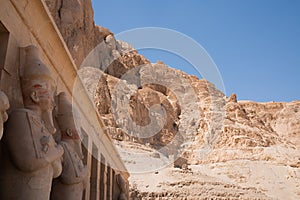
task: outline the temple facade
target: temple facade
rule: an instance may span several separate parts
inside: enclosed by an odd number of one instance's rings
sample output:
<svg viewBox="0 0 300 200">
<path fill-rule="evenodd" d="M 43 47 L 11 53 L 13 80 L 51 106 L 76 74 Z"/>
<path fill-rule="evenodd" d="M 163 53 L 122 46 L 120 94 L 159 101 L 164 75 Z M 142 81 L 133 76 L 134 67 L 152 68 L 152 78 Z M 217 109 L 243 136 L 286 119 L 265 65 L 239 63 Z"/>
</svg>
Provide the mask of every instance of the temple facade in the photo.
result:
<svg viewBox="0 0 300 200">
<path fill-rule="evenodd" d="M 10 106 L 7 112 L 9 114 L 15 110 L 24 108 L 24 102 L 22 92 L 22 84 L 21 77 L 23 72 L 23 68 L 26 67 L 26 49 L 23 47 L 33 46 L 38 49 L 40 58 L 47 67 L 56 86 L 55 91 L 56 95 L 63 93 L 65 97 L 76 109 L 78 123 L 76 123 L 76 128 L 80 133 L 81 142 L 83 157 L 82 156 L 83 165 L 86 166 L 89 173 L 89 178 L 82 193 L 82 199 L 88 200 L 99 199 L 103 200 L 118 199 L 128 199 L 128 179 L 129 175 L 109 135 L 105 130 L 103 125 L 96 112 L 93 101 L 88 96 L 86 90 L 77 74 L 77 69 L 66 45 L 46 5 L 43 0 L 0 0 L 0 86 L 0 90 L 5 93 L 8 98 Z M 5 125 L 1 142 L 1 155 L 9 152 L 3 144 L 6 132 Z M 54 125 L 59 124 L 54 117 Z M 54 133 L 53 137 L 59 143 L 60 139 L 56 139 Z"/>
</svg>

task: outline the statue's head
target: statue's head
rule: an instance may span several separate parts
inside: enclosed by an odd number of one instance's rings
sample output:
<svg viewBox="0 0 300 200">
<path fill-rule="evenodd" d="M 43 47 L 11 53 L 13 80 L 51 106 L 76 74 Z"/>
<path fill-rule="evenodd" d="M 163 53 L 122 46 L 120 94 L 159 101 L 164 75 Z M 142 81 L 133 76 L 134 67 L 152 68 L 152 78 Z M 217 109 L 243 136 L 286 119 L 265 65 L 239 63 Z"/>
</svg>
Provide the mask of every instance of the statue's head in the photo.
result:
<svg viewBox="0 0 300 200">
<path fill-rule="evenodd" d="M 80 118 L 77 110 L 75 109 L 67 98 L 66 93 L 62 92 L 57 95 L 56 104 L 56 109 L 57 109 L 55 117 L 61 134 L 61 140 L 67 142 L 72 145 L 75 150 L 80 157 L 84 157 L 82 155 L 81 142 L 80 133 L 80 129 L 76 128 L 78 127 L 79 120 Z"/>
<path fill-rule="evenodd" d="M 8 120 L 8 116 L 6 112 L 6 111 L 9 107 L 9 101 L 6 95 L 1 90 L 0 93 L 0 139 L 2 138 L 3 132 L 3 123 Z"/>
<path fill-rule="evenodd" d="M 54 107 L 54 103 L 55 83 L 51 76 L 50 72 L 46 65 L 40 60 L 38 48 L 35 46 L 32 45 L 25 47 L 26 56 L 23 71 L 21 71 L 21 84 L 22 92 L 23 96 L 24 106 L 29 109 L 39 110 L 42 115 L 42 118 L 45 123 L 46 127 L 50 133 L 54 134 L 56 130 L 55 130 L 53 122 L 52 113 Z"/>
<path fill-rule="evenodd" d="M 26 54 L 26 61 L 25 61 L 23 73 L 21 77 L 22 91 L 24 102 L 25 107 L 33 105 L 39 107 L 42 112 L 48 111 L 52 111 L 54 106 L 54 98 L 55 86 L 54 81 L 51 76 L 50 72 L 46 65 L 40 60 L 39 55 L 38 48 L 34 46 L 30 45 L 25 48 Z"/>
</svg>

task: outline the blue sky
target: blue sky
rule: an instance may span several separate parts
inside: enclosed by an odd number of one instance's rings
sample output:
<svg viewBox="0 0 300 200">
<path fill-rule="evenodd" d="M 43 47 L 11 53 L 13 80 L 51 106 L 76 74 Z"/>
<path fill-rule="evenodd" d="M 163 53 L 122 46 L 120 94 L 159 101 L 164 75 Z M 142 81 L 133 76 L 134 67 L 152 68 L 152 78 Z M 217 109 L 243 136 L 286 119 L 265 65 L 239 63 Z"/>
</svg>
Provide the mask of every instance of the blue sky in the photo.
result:
<svg viewBox="0 0 300 200">
<path fill-rule="evenodd" d="M 96 24 L 106 27 L 116 34 L 133 28 L 152 27 L 161 27 L 176 30 L 192 38 L 204 47 L 216 64 L 222 76 L 227 96 L 235 92 L 240 100 L 269 101 L 285 101 L 300 100 L 300 1 L 296 0 L 255 0 L 249 1 L 243 0 L 190 0 L 186 1 L 174 0 L 113 0 L 107 1 L 93 0 Z M 146 50 L 139 52 L 153 62 L 160 59 L 172 67 L 181 69 L 189 73 L 198 75 L 194 68 L 187 62 L 181 58 L 170 53 L 156 50 Z"/>
</svg>

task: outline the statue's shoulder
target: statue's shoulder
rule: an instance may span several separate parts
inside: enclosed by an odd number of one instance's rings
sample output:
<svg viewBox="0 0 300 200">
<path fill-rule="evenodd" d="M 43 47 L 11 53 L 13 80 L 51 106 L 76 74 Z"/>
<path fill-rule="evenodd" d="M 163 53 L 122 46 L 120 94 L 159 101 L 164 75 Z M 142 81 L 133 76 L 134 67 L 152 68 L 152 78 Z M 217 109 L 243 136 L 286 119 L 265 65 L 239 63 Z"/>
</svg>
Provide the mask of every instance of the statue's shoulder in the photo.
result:
<svg viewBox="0 0 300 200">
<path fill-rule="evenodd" d="M 26 109 L 20 108 L 22 109 L 14 109 L 9 115 L 8 120 L 5 127 L 5 137 L 10 141 L 14 141 L 15 144 L 18 137 L 18 140 L 26 138 L 26 140 L 30 140 L 30 139 L 33 134 L 34 129 L 34 124 L 32 118 L 34 117 L 30 117 L 32 111 Z"/>
<path fill-rule="evenodd" d="M 29 110 L 24 108 L 18 108 L 20 109 L 15 109 L 10 112 L 9 115 L 8 122 L 17 120 L 21 118 L 27 118 L 27 113 L 29 113 Z"/>
<path fill-rule="evenodd" d="M 12 110 L 9 115 L 21 114 L 22 116 L 22 114 L 31 113 L 32 111 L 28 109 L 24 108 L 19 108 Z"/>
<path fill-rule="evenodd" d="M 26 117 L 24 116 L 37 116 L 33 111 L 25 108 L 17 108 L 19 109 L 15 109 L 8 115 L 12 116 L 15 115 L 22 116 Z"/>
<path fill-rule="evenodd" d="M 21 124 L 27 123 L 30 124 L 34 124 L 38 126 L 42 126 L 42 123 L 40 118 L 36 113 L 31 110 L 24 108 L 20 108 L 12 111 L 9 115 L 8 124 L 14 124 L 16 123 L 20 125 Z"/>
</svg>

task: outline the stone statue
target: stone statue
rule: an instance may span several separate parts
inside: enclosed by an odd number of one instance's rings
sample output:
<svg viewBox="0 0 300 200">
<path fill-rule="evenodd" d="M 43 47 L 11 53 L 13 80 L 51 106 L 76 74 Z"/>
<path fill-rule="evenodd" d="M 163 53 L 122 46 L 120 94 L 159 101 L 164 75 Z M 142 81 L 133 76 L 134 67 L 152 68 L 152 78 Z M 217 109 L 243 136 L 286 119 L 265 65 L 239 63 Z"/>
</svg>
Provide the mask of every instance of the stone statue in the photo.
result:
<svg viewBox="0 0 300 200">
<path fill-rule="evenodd" d="M 115 178 L 115 182 L 114 186 L 115 185 L 113 193 L 113 199 L 120 200 L 128 200 L 128 186 L 127 182 L 121 174 L 116 174 Z"/>
<path fill-rule="evenodd" d="M 8 117 L 6 111 L 9 107 L 9 101 L 7 97 L 4 92 L 0 91 L 0 139 L 2 138 L 3 132 L 3 123 L 7 121 Z"/>
<path fill-rule="evenodd" d="M 52 136 L 54 129 L 52 117 L 52 112 L 54 105 L 54 95 L 55 89 L 53 80 L 48 69 L 39 57 L 37 47 L 33 46 L 29 46 L 25 48 L 26 55 L 23 74 L 21 77 L 21 87 L 23 96 L 24 108 L 16 109 L 10 114 L 5 129 L 4 135 L 2 139 L 2 154 L 0 164 L 0 199 L 31 200 L 49 200 L 51 187 L 52 179 L 60 175 L 62 170 L 61 161 L 63 150 L 61 146 L 56 144 Z"/>
<path fill-rule="evenodd" d="M 89 175 L 87 167 L 82 163 L 83 156 L 81 146 L 81 142 L 79 132 L 76 128 L 74 118 L 78 118 L 76 109 L 72 109 L 72 105 L 67 99 L 65 93 L 59 93 L 57 101 L 57 110 L 56 119 L 61 135 L 61 140 L 60 144 L 64 147 L 63 164 L 63 168 L 61 176 L 53 182 L 53 185 L 51 195 L 51 200 L 81 200 L 82 198 L 83 192 L 89 179 Z"/>
</svg>

